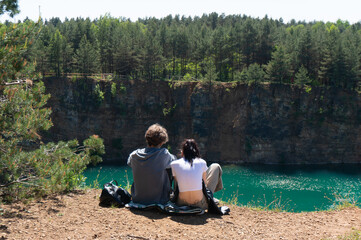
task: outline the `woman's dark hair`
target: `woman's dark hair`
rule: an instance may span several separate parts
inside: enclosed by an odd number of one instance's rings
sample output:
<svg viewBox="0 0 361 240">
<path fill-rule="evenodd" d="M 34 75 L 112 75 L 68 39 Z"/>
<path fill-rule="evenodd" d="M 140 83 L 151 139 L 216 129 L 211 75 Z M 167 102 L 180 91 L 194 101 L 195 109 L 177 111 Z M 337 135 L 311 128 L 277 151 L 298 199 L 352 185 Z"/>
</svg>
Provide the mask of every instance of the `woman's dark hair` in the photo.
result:
<svg viewBox="0 0 361 240">
<path fill-rule="evenodd" d="M 185 139 L 182 144 L 182 151 L 184 159 L 190 163 L 192 167 L 193 161 L 193 159 L 198 158 L 200 158 L 200 155 L 198 147 L 196 141 L 193 139 Z"/>
</svg>

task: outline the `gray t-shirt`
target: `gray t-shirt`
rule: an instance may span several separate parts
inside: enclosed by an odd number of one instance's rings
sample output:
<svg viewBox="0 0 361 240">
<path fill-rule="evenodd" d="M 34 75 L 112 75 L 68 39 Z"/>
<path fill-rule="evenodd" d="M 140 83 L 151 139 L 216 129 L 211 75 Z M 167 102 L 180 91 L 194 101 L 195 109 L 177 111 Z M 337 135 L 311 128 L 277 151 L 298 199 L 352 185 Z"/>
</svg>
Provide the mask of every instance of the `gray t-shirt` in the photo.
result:
<svg viewBox="0 0 361 240">
<path fill-rule="evenodd" d="M 132 201 L 136 203 L 147 204 L 159 203 L 164 204 L 169 201 L 169 197 L 171 188 L 169 178 L 166 169 L 170 169 L 170 164 L 175 158 L 166 148 L 144 148 L 142 149 L 137 149 L 130 154 L 127 163 L 132 168 L 133 174 L 133 184 L 131 189 L 132 197 Z"/>
</svg>

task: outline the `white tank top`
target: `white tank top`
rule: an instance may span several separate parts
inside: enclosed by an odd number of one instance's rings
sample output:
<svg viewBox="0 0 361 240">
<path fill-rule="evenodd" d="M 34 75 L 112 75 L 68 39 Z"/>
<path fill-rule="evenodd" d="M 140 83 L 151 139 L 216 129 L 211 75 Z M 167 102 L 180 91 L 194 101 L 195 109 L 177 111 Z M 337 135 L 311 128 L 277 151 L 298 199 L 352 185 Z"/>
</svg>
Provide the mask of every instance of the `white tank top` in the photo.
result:
<svg viewBox="0 0 361 240">
<path fill-rule="evenodd" d="M 206 161 L 200 158 L 197 158 L 193 159 L 193 163 L 192 165 L 187 161 L 183 158 L 182 158 L 175 161 L 171 162 L 171 167 L 173 176 L 175 176 L 177 180 L 179 189 L 180 193 L 181 192 L 193 191 L 202 190 L 202 177 L 203 173 L 207 171 L 208 167 L 207 169 Z"/>
</svg>

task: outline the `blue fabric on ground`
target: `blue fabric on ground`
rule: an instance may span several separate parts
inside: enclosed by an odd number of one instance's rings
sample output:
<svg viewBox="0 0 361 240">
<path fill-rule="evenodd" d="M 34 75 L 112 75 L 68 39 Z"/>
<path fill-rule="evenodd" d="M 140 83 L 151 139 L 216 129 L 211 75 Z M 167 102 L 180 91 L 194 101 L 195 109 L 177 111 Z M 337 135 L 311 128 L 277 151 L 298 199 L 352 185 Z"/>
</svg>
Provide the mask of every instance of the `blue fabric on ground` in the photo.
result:
<svg viewBox="0 0 361 240">
<path fill-rule="evenodd" d="M 131 201 L 131 202 L 125 205 L 125 207 L 132 209 L 138 209 L 143 210 L 152 209 L 156 209 L 165 213 L 169 214 L 190 215 L 199 215 L 204 214 L 205 211 L 202 209 L 197 207 L 183 206 L 178 206 L 175 204 L 171 202 L 169 202 L 165 204 L 151 204 L 147 205 L 136 203 L 135 203 Z"/>
</svg>

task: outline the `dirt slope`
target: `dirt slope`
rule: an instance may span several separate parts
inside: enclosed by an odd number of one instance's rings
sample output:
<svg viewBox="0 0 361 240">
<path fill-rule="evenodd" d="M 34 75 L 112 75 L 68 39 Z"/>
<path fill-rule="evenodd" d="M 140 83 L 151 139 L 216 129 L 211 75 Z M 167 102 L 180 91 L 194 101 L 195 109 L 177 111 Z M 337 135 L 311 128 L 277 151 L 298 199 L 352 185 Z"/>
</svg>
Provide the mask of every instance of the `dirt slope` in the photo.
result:
<svg viewBox="0 0 361 240">
<path fill-rule="evenodd" d="M 208 214 L 200 216 L 170 216 L 154 211 L 133 211 L 123 208 L 103 208 L 98 206 L 98 197 L 101 191 L 92 189 L 32 202 L 28 204 L 2 205 L 0 209 L 0 239 L 335 239 L 339 236 L 343 236 L 361 228 L 361 210 L 357 208 L 351 208 L 340 211 L 296 213 L 282 213 L 253 210 L 246 208 L 231 206 L 231 214 L 226 216 L 219 216 Z"/>
</svg>

